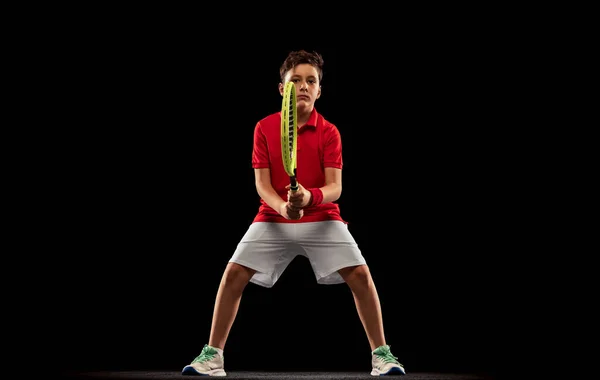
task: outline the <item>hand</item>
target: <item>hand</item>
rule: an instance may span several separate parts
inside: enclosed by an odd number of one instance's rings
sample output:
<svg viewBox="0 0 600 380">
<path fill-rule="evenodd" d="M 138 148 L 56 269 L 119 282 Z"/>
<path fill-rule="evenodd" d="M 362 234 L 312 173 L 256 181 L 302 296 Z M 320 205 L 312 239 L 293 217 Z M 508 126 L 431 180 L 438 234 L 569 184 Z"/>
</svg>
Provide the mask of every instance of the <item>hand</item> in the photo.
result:
<svg viewBox="0 0 600 380">
<path fill-rule="evenodd" d="M 302 218 L 304 213 L 303 209 L 294 207 L 288 202 L 284 203 L 283 203 L 279 211 L 279 212 L 285 219 L 292 220 L 298 220 Z"/>
<path fill-rule="evenodd" d="M 286 189 L 288 189 L 288 201 L 294 208 L 298 209 L 302 209 L 309 205 L 312 200 L 312 194 L 307 190 L 299 183 L 297 183 L 298 189 L 295 191 L 291 191 L 291 185 L 287 184 Z"/>
</svg>

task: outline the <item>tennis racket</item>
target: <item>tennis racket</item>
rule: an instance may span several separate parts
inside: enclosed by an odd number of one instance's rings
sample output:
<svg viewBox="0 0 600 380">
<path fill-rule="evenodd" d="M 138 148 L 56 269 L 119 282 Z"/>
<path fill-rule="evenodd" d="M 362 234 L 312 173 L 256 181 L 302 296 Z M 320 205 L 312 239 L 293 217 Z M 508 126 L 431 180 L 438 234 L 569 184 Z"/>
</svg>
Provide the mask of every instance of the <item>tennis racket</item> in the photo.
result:
<svg viewBox="0 0 600 380">
<path fill-rule="evenodd" d="M 284 169 L 290 178 L 291 190 L 296 192 L 298 188 L 296 178 L 297 152 L 297 117 L 296 94 L 295 86 L 293 82 L 287 82 L 284 87 L 281 114 L 281 140 L 282 158 Z"/>
</svg>

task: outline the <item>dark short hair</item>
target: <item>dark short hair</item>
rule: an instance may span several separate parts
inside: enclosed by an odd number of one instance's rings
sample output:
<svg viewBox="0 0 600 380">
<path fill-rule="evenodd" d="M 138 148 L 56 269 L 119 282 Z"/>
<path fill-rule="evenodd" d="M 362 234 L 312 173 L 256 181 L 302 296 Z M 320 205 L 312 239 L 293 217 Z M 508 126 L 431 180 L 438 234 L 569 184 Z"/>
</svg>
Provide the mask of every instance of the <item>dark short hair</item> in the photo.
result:
<svg viewBox="0 0 600 380">
<path fill-rule="evenodd" d="M 323 69 L 324 61 L 321 55 L 314 51 L 310 52 L 303 50 L 289 52 L 287 57 L 284 61 L 280 68 L 280 77 L 282 84 L 285 80 L 285 74 L 290 70 L 300 64 L 309 64 L 316 68 L 318 72 L 319 76 L 319 82 L 321 82 L 323 77 Z"/>
</svg>

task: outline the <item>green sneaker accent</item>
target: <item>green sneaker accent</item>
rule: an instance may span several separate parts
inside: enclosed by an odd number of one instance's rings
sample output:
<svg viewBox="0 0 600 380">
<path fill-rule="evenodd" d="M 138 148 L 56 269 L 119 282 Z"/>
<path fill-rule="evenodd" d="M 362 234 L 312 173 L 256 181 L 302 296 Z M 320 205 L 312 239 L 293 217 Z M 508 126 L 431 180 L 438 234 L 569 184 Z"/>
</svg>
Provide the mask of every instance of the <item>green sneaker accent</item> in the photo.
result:
<svg viewBox="0 0 600 380">
<path fill-rule="evenodd" d="M 201 352 L 192 362 L 192 364 L 198 362 L 198 363 L 202 363 L 210 360 L 214 358 L 218 353 L 214 348 L 206 344 L 205 345 Z"/>
<path fill-rule="evenodd" d="M 379 347 L 373 351 L 373 355 L 377 355 L 380 359 L 386 363 L 391 363 L 398 364 L 402 366 L 404 366 L 396 360 L 399 359 L 391 354 L 391 346 L 389 345 L 384 345 Z"/>
</svg>

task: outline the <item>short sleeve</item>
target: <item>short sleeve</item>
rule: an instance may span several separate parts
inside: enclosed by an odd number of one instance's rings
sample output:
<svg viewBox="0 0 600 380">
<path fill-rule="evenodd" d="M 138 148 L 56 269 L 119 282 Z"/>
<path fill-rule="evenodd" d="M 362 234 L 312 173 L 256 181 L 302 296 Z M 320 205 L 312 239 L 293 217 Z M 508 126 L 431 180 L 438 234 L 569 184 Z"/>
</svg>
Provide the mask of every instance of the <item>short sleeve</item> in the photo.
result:
<svg viewBox="0 0 600 380">
<path fill-rule="evenodd" d="M 324 140 L 324 150 L 323 163 L 324 167 L 332 167 L 342 169 L 343 165 L 342 154 L 342 147 L 341 136 L 338 129 L 335 125 L 330 125 L 325 131 L 323 136 Z"/>
<path fill-rule="evenodd" d="M 261 168 L 268 168 L 270 167 L 268 147 L 266 137 L 263 132 L 261 126 L 260 122 L 256 124 L 254 132 L 254 139 L 252 157 L 252 167 L 256 169 Z"/>
</svg>

